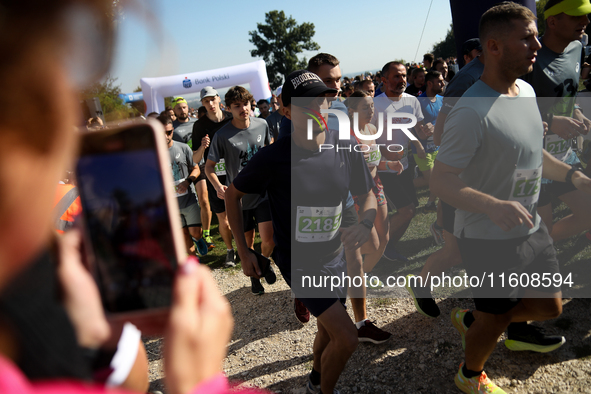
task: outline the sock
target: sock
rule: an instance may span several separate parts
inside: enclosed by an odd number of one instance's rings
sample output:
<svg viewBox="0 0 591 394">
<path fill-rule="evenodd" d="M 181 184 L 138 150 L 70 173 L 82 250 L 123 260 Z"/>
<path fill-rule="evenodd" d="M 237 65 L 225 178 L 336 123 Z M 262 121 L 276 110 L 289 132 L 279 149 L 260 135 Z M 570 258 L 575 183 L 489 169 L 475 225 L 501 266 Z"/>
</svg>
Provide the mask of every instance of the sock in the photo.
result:
<svg viewBox="0 0 591 394">
<path fill-rule="evenodd" d="M 231 248 L 233 249 L 227 249 L 227 252 L 233 251 L 235 249 Z"/>
<path fill-rule="evenodd" d="M 468 312 L 464 315 L 463 322 L 468 329 L 475 320 L 473 315 L 472 312 Z"/>
<path fill-rule="evenodd" d="M 443 228 L 443 227 L 438 225 L 436 221 L 434 224 L 435 229 L 440 230 L 444 229 Z"/>
<path fill-rule="evenodd" d="M 357 329 L 359 329 L 364 326 L 365 326 L 365 321 L 368 319 L 364 319 L 356 323 L 355 324 Z"/>
<path fill-rule="evenodd" d="M 474 371 L 467 369 L 465 363 L 462 367 L 462 372 L 465 377 L 469 379 L 478 376 L 480 376 L 483 371 L 484 370 L 478 371 Z"/>
<path fill-rule="evenodd" d="M 210 231 L 209 229 L 207 230 L 204 229 L 203 232 L 203 237 L 207 237 L 210 236 Z"/>
<path fill-rule="evenodd" d="M 315 385 L 320 385 L 321 381 L 321 374 L 313 368 L 309 376 L 311 382 Z"/>
</svg>

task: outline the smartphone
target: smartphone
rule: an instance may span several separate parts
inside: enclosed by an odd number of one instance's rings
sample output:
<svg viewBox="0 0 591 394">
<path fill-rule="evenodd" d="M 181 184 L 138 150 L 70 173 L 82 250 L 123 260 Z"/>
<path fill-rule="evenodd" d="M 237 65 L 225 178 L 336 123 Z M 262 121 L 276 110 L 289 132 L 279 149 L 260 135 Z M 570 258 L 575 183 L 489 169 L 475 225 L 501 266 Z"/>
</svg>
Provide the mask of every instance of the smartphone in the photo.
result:
<svg viewBox="0 0 591 394">
<path fill-rule="evenodd" d="M 106 315 L 145 316 L 167 310 L 171 303 L 173 282 L 176 271 L 185 254 L 177 200 L 175 196 L 169 154 L 165 142 L 165 131 L 159 122 L 150 120 L 144 123 L 137 123 L 117 129 L 106 129 L 82 134 L 80 156 L 76 167 L 77 181 L 81 199 L 86 252 L 89 268 L 96 279 Z"/>
<path fill-rule="evenodd" d="M 257 262 L 264 278 L 267 274 L 270 266 L 271 260 L 255 250 L 251 248 L 249 250 L 256 256 Z M 274 280 L 273 282 L 267 282 L 270 284 L 274 284 Z"/>
</svg>

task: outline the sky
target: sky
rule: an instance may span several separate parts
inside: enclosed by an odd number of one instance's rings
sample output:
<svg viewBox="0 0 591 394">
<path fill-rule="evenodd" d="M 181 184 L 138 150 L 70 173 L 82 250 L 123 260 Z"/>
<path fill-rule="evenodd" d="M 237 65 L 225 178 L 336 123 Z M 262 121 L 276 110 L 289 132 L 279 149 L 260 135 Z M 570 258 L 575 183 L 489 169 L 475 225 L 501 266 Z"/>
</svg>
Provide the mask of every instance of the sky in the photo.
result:
<svg viewBox="0 0 591 394">
<path fill-rule="evenodd" d="M 329 53 L 339 58 L 343 75 L 378 69 L 390 60 L 421 61 L 423 54 L 431 51 L 433 45 L 444 38 L 451 22 L 451 12 L 448 0 L 381 1 L 367 0 L 362 1 L 342 0 L 338 2 L 299 0 L 295 3 L 285 2 L 237 1 L 231 0 L 223 2 L 178 0 L 137 0 L 134 8 L 125 10 L 118 27 L 118 36 L 111 75 L 118 78 L 122 93 L 129 93 L 139 86 L 140 77 L 157 77 L 209 70 L 252 62 L 259 59 L 251 57 L 250 52 L 255 47 L 249 41 L 249 31 L 256 30 L 257 23 L 264 23 L 265 13 L 274 10 L 283 10 L 287 16 L 292 16 L 298 23 L 311 22 L 316 26 L 314 39 L 320 46 L 320 51 L 305 52 L 301 56 L 311 57 L 320 52 Z M 426 20 L 424 36 L 418 44 Z M 431 3 L 431 8 L 427 19 L 427 14 Z"/>
</svg>

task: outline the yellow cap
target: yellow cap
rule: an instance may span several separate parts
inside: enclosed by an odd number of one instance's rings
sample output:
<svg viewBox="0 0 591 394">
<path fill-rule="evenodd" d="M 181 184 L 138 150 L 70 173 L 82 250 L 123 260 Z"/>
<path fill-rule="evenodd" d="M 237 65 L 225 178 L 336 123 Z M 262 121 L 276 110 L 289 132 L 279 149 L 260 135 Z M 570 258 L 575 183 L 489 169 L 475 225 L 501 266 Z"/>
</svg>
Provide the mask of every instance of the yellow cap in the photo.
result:
<svg viewBox="0 0 591 394">
<path fill-rule="evenodd" d="M 543 13 L 545 18 L 563 13 L 572 16 L 579 16 L 586 15 L 591 13 L 591 4 L 589 0 L 565 0 L 551 7 Z"/>
<path fill-rule="evenodd" d="M 178 97 L 174 99 L 173 99 L 171 103 L 173 108 L 178 104 L 184 103 L 188 105 L 186 100 L 182 97 Z"/>
</svg>

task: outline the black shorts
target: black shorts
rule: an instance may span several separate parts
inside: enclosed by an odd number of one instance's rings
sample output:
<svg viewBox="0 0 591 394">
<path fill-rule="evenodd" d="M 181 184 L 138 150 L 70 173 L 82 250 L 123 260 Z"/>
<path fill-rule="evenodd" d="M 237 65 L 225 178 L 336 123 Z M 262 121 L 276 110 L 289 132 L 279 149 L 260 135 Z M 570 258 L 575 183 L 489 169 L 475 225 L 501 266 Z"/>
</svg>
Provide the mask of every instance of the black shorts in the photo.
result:
<svg viewBox="0 0 591 394">
<path fill-rule="evenodd" d="M 547 184 L 542 184 L 541 187 L 538 202 L 538 207 L 542 207 L 548 205 L 554 200 L 567 193 L 577 190 L 575 186 L 571 183 L 554 181 Z"/>
<path fill-rule="evenodd" d="M 210 203 L 210 207 L 211 211 L 217 214 L 225 212 L 225 201 L 221 199 L 217 196 L 217 192 L 211 182 L 207 178 L 206 181 L 208 193 L 208 198 Z"/>
<path fill-rule="evenodd" d="M 207 180 L 207 178 L 205 172 L 205 164 L 201 165 L 199 165 L 200 173 L 196 180 L 196 182 L 198 182 L 202 180 Z"/>
<path fill-rule="evenodd" d="M 384 172 L 380 172 L 379 174 L 385 193 L 394 205 L 397 210 L 413 204 L 417 197 L 415 188 L 413 183 L 414 175 L 414 170 L 410 166 L 399 175 L 394 173 Z"/>
<path fill-rule="evenodd" d="M 269 202 L 268 200 L 264 200 L 256 207 L 252 209 L 243 210 L 243 230 L 245 233 L 254 229 L 255 229 L 257 223 L 262 223 L 266 222 L 271 221 L 271 214 Z"/>
<path fill-rule="evenodd" d="M 292 269 L 291 258 L 287 253 L 283 252 L 276 247 L 271 255 L 287 283 L 294 292 L 296 296 L 308 309 L 313 316 L 317 317 L 337 302 L 340 302 L 344 308 L 346 302 L 348 287 L 347 285 L 335 286 L 332 290 L 330 286 L 319 286 L 321 287 L 308 286 L 310 282 L 306 282 L 302 287 L 302 281 L 304 276 L 309 276 L 317 279 L 327 277 L 333 277 L 340 278 L 347 273 L 344 249 L 341 249 L 336 256 L 329 261 L 317 263 L 312 262 L 313 270 L 305 269 Z M 295 281 L 296 282 L 292 282 L 292 274 Z"/>
<path fill-rule="evenodd" d="M 442 213 L 443 229 L 449 233 L 453 234 L 454 230 L 455 214 L 456 208 L 448 204 L 442 200 L 441 200 Z"/>
<path fill-rule="evenodd" d="M 345 208 L 342 214 L 342 218 L 340 227 L 345 228 L 350 227 L 357 224 L 358 222 L 358 215 L 354 205 L 350 206 L 352 207 L 346 208 Z"/>
<path fill-rule="evenodd" d="M 550 280 L 549 287 L 532 283 L 533 275 L 538 273 L 540 281 L 547 274 L 551 279 L 555 273 L 559 273 L 559 264 L 556 256 L 556 252 L 546 226 L 540 221 L 540 228 L 534 233 L 528 236 L 506 240 L 492 240 L 459 238 L 458 243 L 463 262 L 468 276 L 473 277 L 484 278 L 480 285 L 471 288 L 474 298 L 476 310 L 493 314 L 504 314 L 516 306 L 524 295 L 525 288 L 550 294 L 560 292 L 560 287 L 554 286 L 554 282 Z M 512 275 L 520 279 L 515 287 L 510 286 L 509 278 Z M 499 276 L 504 275 L 504 282 Z"/>
</svg>

